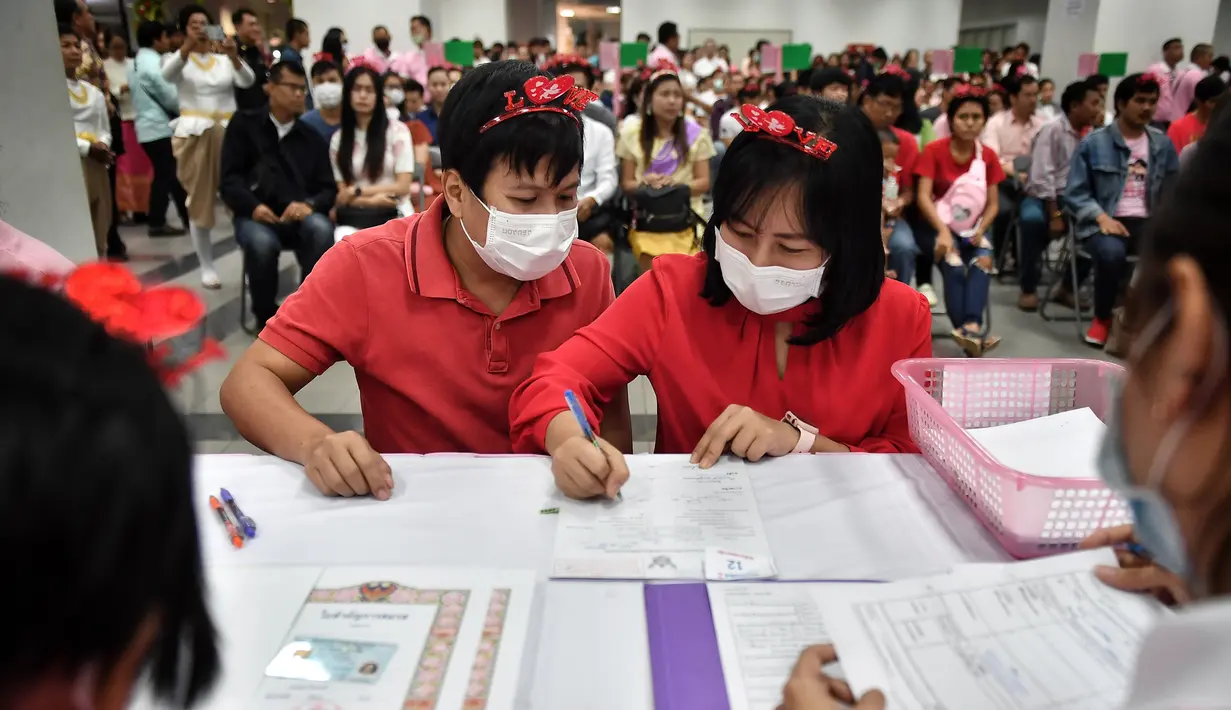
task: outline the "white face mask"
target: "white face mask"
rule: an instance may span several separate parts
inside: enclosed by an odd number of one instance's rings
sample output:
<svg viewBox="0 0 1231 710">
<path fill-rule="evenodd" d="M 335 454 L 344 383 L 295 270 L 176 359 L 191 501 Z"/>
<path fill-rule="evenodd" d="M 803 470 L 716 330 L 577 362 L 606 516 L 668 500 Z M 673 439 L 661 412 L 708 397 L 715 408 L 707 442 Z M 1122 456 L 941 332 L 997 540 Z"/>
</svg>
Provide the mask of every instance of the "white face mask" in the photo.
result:
<svg viewBox="0 0 1231 710">
<path fill-rule="evenodd" d="M 738 301 L 748 310 L 761 315 L 768 315 L 783 312 L 819 296 L 825 265 L 807 270 L 799 270 L 776 266 L 762 267 L 754 265 L 743 253 L 726 242 L 717 228 L 715 234 L 715 258 L 720 265 L 724 281 Z"/>
<path fill-rule="evenodd" d="M 567 256 L 578 231 L 577 208 L 554 214 L 513 214 L 500 211 L 484 203 L 472 193 L 489 214 L 485 245 L 479 245 L 470 235 L 463 220 L 459 218 L 462 229 L 483 261 L 495 271 L 521 281 L 532 281 L 547 275 L 561 264 Z"/>
<path fill-rule="evenodd" d="M 385 94 L 393 106 L 401 106 L 405 99 L 405 94 L 403 89 L 397 88 L 391 88 L 386 91 Z"/>
<path fill-rule="evenodd" d="M 323 108 L 332 109 L 341 105 L 343 94 L 343 86 L 339 83 L 323 83 L 315 86 L 313 92 L 316 102 Z"/>
</svg>

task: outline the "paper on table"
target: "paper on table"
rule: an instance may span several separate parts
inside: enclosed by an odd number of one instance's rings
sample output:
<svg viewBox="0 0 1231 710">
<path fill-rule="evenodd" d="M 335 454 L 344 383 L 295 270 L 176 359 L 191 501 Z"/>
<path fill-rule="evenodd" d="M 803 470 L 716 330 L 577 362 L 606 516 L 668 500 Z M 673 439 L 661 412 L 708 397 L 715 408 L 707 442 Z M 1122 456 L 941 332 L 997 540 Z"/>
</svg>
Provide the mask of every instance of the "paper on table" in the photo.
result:
<svg viewBox="0 0 1231 710">
<path fill-rule="evenodd" d="M 400 707 L 413 698 L 434 707 L 513 708 L 534 593 L 533 571 L 444 570 L 378 567 L 372 568 L 328 568 L 322 572 L 279 649 L 293 642 L 324 640 L 322 662 L 347 680 L 320 682 L 284 676 L 290 655 L 279 653 L 259 683 L 249 708 L 289 710 L 307 707 L 309 702 L 336 707 L 382 709 Z"/>
<path fill-rule="evenodd" d="M 826 643 L 830 640 L 814 596 L 816 590 L 829 585 L 821 583 L 789 583 L 771 584 L 739 583 L 711 584 L 707 587 L 730 708 L 734 710 L 774 710 L 782 700 L 782 689 L 801 651 L 810 645 Z M 842 677 L 840 666 L 832 664 L 824 669 L 832 677 Z"/>
<path fill-rule="evenodd" d="M 1090 408 L 1086 407 L 1001 426 L 967 430 L 968 434 L 1002 464 L 1016 470 L 1034 475 L 1058 478 L 1083 479 L 1098 479 L 1097 456 L 1107 427 Z"/>
<path fill-rule="evenodd" d="M 622 490 L 623 501 L 565 501 L 561 503 L 553 559 L 552 576 L 558 578 L 651 578 L 656 579 L 703 578 L 703 561 L 705 549 L 712 546 L 773 561 L 745 463 L 725 458 L 708 471 L 680 460 L 671 465 L 643 465 L 634 457 L 629 459 L 631 478 Z"/>
<path fill-rule="evenodd" d="M 1162 607 L 1140 597 L 1114 590 L 1096 581 L 1091 571 L 1096 564 L 1116 564 L 1114 553 L 1106 548 L 1008 565 L 999 570 L 979 570 L 849 590 L 835 584 L 819 591 L 821 612 L 841 657 L 846 677 L 857 695 L 878 687 L 888 698 L 887 706 L 900 710 L 919 710 L 942 707 L 951 710 L 1026 710 L 1033 707 L 1057 710 L 1100 710 L 1121 707 L 1140 643 Z"/>
</svg>

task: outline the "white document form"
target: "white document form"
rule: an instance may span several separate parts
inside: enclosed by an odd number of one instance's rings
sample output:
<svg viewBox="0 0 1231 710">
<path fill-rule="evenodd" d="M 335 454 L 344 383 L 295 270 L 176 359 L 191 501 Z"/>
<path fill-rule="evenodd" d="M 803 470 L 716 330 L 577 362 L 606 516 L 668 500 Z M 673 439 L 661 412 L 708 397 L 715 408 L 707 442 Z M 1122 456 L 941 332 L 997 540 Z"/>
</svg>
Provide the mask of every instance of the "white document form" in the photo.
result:
<svg viewBox="0 0 1231 710">
<path fill-rule="evenodd" d="M 634 457 L 629 459 L 631 477 L 622 490 L 622 501 L 566 501 L 561 503 L 553 557 L 552 578 L 702 579 L 705 550 L 711 547 L 772 560 L 754 493 L 744 462 L 724 458 L 708 471 L 687 463 L 685 457 L 673 457 L 673 461 L 643 464 Z"/>
<path fill-rule="evenodd" d="M 731 710 L 774 710 L 782 702 L 782 689 L 801 651 L 811 645 L 830 642 L 814 593 L 819 587 L 829 586 L 821 583 L 709 583 L 707 587 L 728 698 Z M 825 672 L 841 678 L 840 669 L 835 664 Z"/>
<path fill-rule="evenodd" d="M 1058 478 L 1083 479 L 1098 479 L 1097 456 L 1107 427 L 1090 408 L 1086 407 L 1000 426 L 966 430 L 968 434 L 1002 464 L 1018 471 L 1034 475 Z"/>
<path fill-rule="evenodd" d="M 253 710 L 298 710 L 309 707 L 384 710 L 420 707 L 444 710 L 478 707 L 488 710 L 513 709 L 535 588 L 533 571 L 438 570 L 403 568 L 327 568 L 322 572 L 286 636 L 269 659 L 249 706 Z"/>
<path fill-rule="evenodd" d="M 825 623 L 841 658 L 846 676 L 857 696 L 873 688 L 882 689 L 894 710 L 1108 710 L 1122 706 L 1140 644 L 1162 607 L 1143 598 L 1114 590 L 1095 580 L 1091 569 L 1098 564 L 1116 565 L 1111 549 L 1103 549 L 984 569 L 960 569 L 953 574 L 881 585 L 864 585 L 853 591 L 833 584 L 819 593 Z"/>
</svg>

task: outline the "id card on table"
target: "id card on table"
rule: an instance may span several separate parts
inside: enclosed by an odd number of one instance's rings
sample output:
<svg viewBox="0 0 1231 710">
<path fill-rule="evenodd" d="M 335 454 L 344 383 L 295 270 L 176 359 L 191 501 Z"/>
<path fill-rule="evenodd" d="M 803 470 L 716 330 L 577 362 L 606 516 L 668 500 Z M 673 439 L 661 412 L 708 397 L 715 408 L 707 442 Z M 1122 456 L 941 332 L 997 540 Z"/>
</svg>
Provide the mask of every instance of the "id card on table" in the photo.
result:
<svg viewBox="0 0 1231 710">
<path fill-rule="evenodd" d="M 274 678 L 323 682 L 340 682 L 373 684 L 377 682 L 397 651 L 397 644 L 308 637 L 296 637 L 282 648 L 266 668 L 265 675 Z"/>
</svg>

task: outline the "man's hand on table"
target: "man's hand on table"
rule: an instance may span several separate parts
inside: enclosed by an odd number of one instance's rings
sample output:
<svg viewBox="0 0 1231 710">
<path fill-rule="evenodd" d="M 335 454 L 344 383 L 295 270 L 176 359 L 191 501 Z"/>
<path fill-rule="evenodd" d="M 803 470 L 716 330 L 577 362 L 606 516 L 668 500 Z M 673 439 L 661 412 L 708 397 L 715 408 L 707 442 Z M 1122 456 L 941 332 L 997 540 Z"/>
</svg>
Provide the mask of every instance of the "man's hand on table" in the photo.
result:
<svg viewBox="0 0 1231 710">
<path fill-rule="evenodd" d="M 811 646 L 802 652 L 783 690 L 783 702 L 778 706 L 778 710 L 839 710 L 846 707 L 855 710 L 884 710 L 886 697 L 878 690 L 870 691 L 856 701 L 847 682 L 826 675 L 822 669 L 825 664 L 837 661 L 838 657 L 832 645 Z"/>
<path fill-rule="evenodd" d="M 309 442 L 304 460 L 305 473 L 314 486 L 324 495 L 350 497 L 358 495 L 371 495 L 381 501 L 390 499 L 394 484 L 390 466 L 359 433 L 352 431 L 338 433 L 332 433 Z"/>
</svg>

